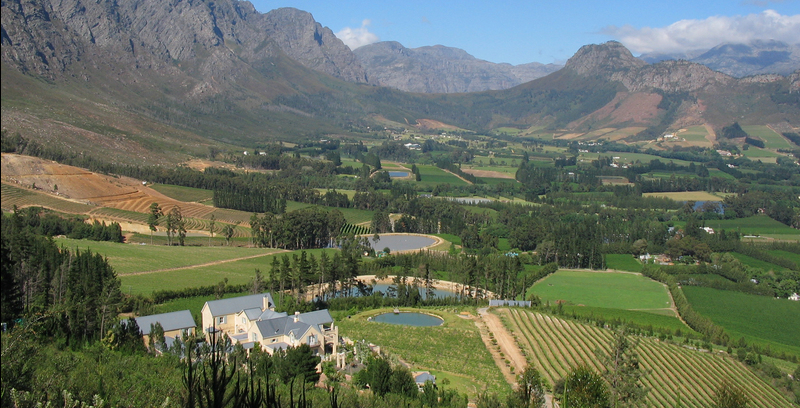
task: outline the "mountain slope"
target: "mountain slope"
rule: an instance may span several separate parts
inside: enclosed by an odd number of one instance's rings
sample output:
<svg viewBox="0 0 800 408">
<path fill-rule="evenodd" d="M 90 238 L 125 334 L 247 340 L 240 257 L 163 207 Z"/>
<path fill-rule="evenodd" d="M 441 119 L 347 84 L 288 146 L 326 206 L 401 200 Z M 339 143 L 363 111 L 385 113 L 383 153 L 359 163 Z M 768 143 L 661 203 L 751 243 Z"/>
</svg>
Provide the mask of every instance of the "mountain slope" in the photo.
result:
<svg viewBox="0 0 800 408">
<path fill-rule="evenodd" d="M 740 80 L 685 61 L 645 64 L 616 42 L 586 46 L 571 58 L 564 69 L 506 90 L 451 94 L 407 93 L 394 89 L 353 82 L 366 80 L 345 47 L 304 12 L 288 8 L 261 15 L 247 2 L 228 0 L 167 3 L 161 0 L 100 1 L 85 3 L 74 0 L 10 0 L 2 3 L 2 121 L 5 132 L 16 132 L 77 154 L 93 154 L 118 162 L 175 164 L 190 156 L 202 156 L 212 147 L 254 146 L 273 140 L 299 141 L 328 136 L 368 133 L 376 115 L 411 126 L 421 119 L 431 119 L 465 129 L 484 131 L 503 125 L 529 126 L 535 124 L 555 130 L 583 131 L 603 126 L 651 128 L 655 134 L 670 126 L 708 123 L 719 128 L 734 122 L 758 124 L 787 122 L 796 126 L 800 115 L 797 92 L 790 92 L 798 81 L 779 76 L 750 77 Z M 443 48 L 435 51 L 474 62 L 464 51 Z"/>
<path fill-rule="evenodd" d="M 533 63 L 514 66 L 509 64 L 498 64 L 478 59 L 460 49 L 438 45 L 409 49 L 396 42 L 379 42 L 358 48 L 354 52 L 365 69 L 370 80 L 380 85 L 411 92 L 438 93 L 458 93 L 505 89 L 521 84 L 546 75 L 560 69 L 558 65 Z"/>
</svg>

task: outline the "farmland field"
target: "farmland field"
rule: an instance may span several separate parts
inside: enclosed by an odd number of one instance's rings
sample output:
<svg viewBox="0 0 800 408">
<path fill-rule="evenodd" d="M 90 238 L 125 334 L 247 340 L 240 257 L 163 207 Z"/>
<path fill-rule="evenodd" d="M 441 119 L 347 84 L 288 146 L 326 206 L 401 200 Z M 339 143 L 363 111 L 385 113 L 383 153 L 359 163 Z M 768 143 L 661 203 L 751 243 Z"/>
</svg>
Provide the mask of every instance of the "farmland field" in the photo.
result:
<svg viewBox="0 0 800 408">
<path fill-rule="evenodd" d="M 757 137 L 765 142 L 765 147 L 769 149 L 792 149 L 793 147 L 789 142 L 780 135 L 768 127 L 759 125 L 753 125 L 749 126 L 742 126 L 742 129 L 751 136 Z"/>
<path fill-rule="evenodd" d="M 648 311 L 658 313 L 663 313 L 671 309 L 671 302 L 666 288 L 659 283 L 638 274 L 630 273 L 615 273 L 561 270 L 539 281 L 528 290 L 541 297 L 543 301 L 555 302 L 561 300 L 570 304 L 610 308 Z"/>
<path fill-rule="evenodd" d="M 565 315 L 570 315 L 574 313 L 575 315 L 595 319 L 602 319 L 607 322 L 618 321 L 628 324 L 635 325 L 641 328 L 646 328 L 651 326 L 655 329 L 668 330 L 675 334 L 679 329 L 681 333 L 696 333 L 675 316 L 670 314 L 670 316 L 643 311 L 616 309 L 582 306 L 567 305 L 562 308 Z"/>
<path fill-rule="evenodd" d="M 793 262 L 798 265 L 800 265 L 800 254 L 781 250 L 770 250 L 769 253 L 774 256 L 784 258 Z"/>
<path fill-rule="evenodd" d="M 149 186 L 159 192 L 175 200 L 185 202 L 201 202 L 213 200 L 213 191 L 209 190 L 196 188 L 179 186 L 166 184 L 154 184 Z"/>
<path fill-rule="evenodd" d="M 683 291 L 695 310 L 708 317 L 717 324 L 723 327 L 734 339 L 743 336 L 747 339 L 760 339 L 785 346 L 781 348 L 800 354 L 800 339 L 797 335 L 800 331 L 800 302 L 794 302 L 787 299 L 780 299 L 701 287 L 684 287 Z M 773 346 L 773 351 L 778 348 Z"/>
<path fill-rule="evenodd" d="M 467 183 L 459 178 L 436 167 L 431 165 L 419 165 L 417 167 L 420 173 L 421 181 L 416 184 L 435 186 L 436 184 L 447 183 L 454 185 L 466 185 Z"/>
<path fill-rule="evenodd" d="M 383 350 L 399 357 L 411 365 L 413 370 L 428 370 L 438 378 L 448 378 L 451 383 L 450 387 L 473 396 L 484 388 L 491 392 L 505 393 L 510 389 L 482 340 L 477 327 L 472 320 L 461 318 L 452 313 L 452 307 L 445 311 L 430 309 L 423 310 L 441 316 L 445 321 L 443 325 L 432 327 L 415 327 L 366 321 L 368 317 L 391 311 L 391 309 L 380 309 L 361 313 L 348 318 L 337 319 L 340 335 L 356 340 L 362 339 L 381 346 Z M 474 308 L 469 311 L 474 315 Z M 410 309 L 403 311 L 420 311 Z"/>
<path fill-rule="evenodd" d="M 669 192 L 647 193 L 642 194 L 643 197 L 662 197 L 671 199 L 677 201 L 722 201 L 722 197 L 716 195 L 705 191 L 688 191 L 684 192 Z"/>
<path fill-rule="evenodd" d="M 15 204 L 19 208 L 33 206 L 49 208 L 56 211 L 75 214 L 81 214 L 92 210 L 96 206 L 66 200 L 55 197 L 48 194 L 16 187 L 2 182 L 0 192 L 2 207 L 5 210 L 11 210 Z"/>
<path fill-rule="evenodd" d="M 743 264 L 749 267 L 761 269 L 765 271 L 784 271 L 787 269 L 775 264 L 757 259 L 744 254 L 736 253 L 730 253 Z"/>
<path fill-rule="evenodd" d="M 738 230 L 744 235 L 763 235 L 772 236 L 776 234 L 797 237 L 793 239 L 800 239 L 800 230 L 796 230 L 765 215 L 757 215 L 746 218 L 723 220 L 711 220 L 705 221 L 706 226 L 716 229 L 725 229 L 729 231 L 734 231 Z"/>
<path fill-rule="evenodd" d="M 642 264 L 635 258 L 629 254 L 606 254 L 606 265 L 608 269 L 625 271 L 636 272 L 641 272 L 642 268 Z"/>
<path fill-rule="evenodd" d="M 70 248 L 89 249 L 106 257 L 111 265 L 120 276 L 163 269 L 189 267 L 208 263 L 258 255 L 265 255 L 277 251 L 273 249 L 244 248 L 236 247 L 203 247 L 175 246 L 171 247 L 160 245 L 137 245 L 62 238 L 56 238 L 56 244 Z"/>
<path fill-rule="evenodd" d="M 792 405 L 789 401 L 739 362 L 731 358 L 691 350 L 650 338 L 640 338 L 638 349 L 643 369 L 650 371 L 643 379 L 644 385 L 651 389 L 646 398 L 648 407 L 671 407 L 678 406 L 703 408 L 711 406 L 714 391 L 723 379 L 728 379 L 743 389 L 752 400 L 750 407 L 787 407 Z M 506 326 L 513 334 L 530 363 L 536 367 L 551 384 L 578 365 L 586 365 L 599 372 L 604 369 L 594 352 L 599 348 L 608 354 L 612 331 L 518 309 L 499 309 L 498 313 Z"/>
<path fill-rule="evenodd" d="M 132 274 L 120 276 L 123 291 L 127 293 L 142 294 L 149 294 L 156 290 L 176 290 L 193 287 L 213 285 L 227 278 L 229 284 L 235 285 L 248 283 L 252 280 L 256 269 L 266 272 L 270 269 L 270 265 L 274 256 L 282 256 L 283 252 L 272 249 L 252 249 L 261 253 L 254 253 L 252 258 L 246 258 L 224 263 L 200 265 L 177 270 L 139 274 Z M 310 255 L 318 256 L 323 251 L 334 251 L 330 250 L 315 249 L 305 251 Z M 287 252 L 286 254 L 291 257 L 293 253 Z"/>
</svg>

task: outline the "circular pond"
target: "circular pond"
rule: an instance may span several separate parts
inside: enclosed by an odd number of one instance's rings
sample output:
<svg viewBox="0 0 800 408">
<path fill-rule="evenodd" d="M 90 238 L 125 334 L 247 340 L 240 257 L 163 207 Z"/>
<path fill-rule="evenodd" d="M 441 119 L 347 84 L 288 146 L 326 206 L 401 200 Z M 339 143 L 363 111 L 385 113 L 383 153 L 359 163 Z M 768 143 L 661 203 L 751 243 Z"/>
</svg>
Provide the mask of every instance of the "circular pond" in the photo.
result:
<svg viewBox="0 0 800 408">
<path fill-rule="evenodd" d="M 395 234 L 389 235 L 383 234 L 379 236 L 378 240 L 374 240 L 372 236 L 369 237 L 369 243 L 377 252 L 387 247 L 389 248 L 391 252 L 413 250 L 420 249 L 434 244 L 438 241 L 432 237 L 417 235 Z"/>
<path fill-rule="evenodd" d="M 416 326 L 438 326 L 442 325 L 443 321 L 441 318 L 428 314 L 411 312 L 393 313 L 392 312 L 378 315 L 371 318 L 371 321 L 393 324 Z"/>
</svg>

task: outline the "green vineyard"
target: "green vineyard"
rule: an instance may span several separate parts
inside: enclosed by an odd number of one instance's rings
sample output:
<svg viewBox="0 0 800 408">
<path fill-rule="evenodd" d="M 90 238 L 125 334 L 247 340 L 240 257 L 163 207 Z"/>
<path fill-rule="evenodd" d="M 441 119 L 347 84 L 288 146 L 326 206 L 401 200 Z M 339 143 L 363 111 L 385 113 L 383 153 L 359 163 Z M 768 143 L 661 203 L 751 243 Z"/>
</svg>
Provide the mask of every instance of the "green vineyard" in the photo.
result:
<svg viewBox="0 0 800 408">
<path fill-rule="evenodd" d="M 724 379 L 728 379 L 742 388 L 752 400 L 751 407 L 790 407 L 791 402 L 737 361 L 724 355 L 697 351 L 649 338 L 641 338 L 638 350 L 643 368 L 650 372 L 644 379 L 644 385 L 650 389 L 647 398 L 647 406 L 658 407 L 672 407 L 677 406 L 702 408 L 711 406 L 717 385 Z M 550 384 L 565 376 L 571 368 L 584 364 L 600 372 L 604 369 L 595 355 L 595 350 L 601 349 L 608 354 L 612 335 L 611 331 L 546 315 L 515 309 L 502 309 L 498 312 L 505 324 L 515 337 L 519 346 L 531 364 L 541 371 Z"/>
<path fill-rule="evenodd" d="M 360 225 L 349 224 L 345 224 L 341 230 L 341 234 L 344 235 L 352 234 L 355 235 L 363 235 L 370 234 L 370 228 Z"/>
</svg>

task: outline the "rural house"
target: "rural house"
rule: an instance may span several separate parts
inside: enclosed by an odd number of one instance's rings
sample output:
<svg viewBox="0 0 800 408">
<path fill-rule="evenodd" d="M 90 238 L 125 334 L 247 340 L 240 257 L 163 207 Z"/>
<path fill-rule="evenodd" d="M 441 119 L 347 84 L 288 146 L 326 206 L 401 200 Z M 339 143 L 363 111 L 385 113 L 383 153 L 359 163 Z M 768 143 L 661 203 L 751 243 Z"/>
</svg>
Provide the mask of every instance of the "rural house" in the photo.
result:
<svg viewBox="0 0 800 408">
<path fill-rule="evenodd" d="M 181 311 L 145 316 L 135 318 L 137 324 L 143 337 L 146 346 L 149 345 L 151 331 L 156 323 L 160 324 L 164 332 L 166 346 L 170 348 L 175 338 L 183 338 L 194 335 L 196 326 L 194 319 L 189 310 L 183 310 Z"/>
<path fill-rule="evenodd" d="M 213 333 L 224 333 L 235 343 L 241 343 L 244 348 L 249 350 L 257 345 L 272 355 L 275 351 L 306 344 L 319 355 L 325 355 L 327 345 L 330 352 L 336 354 L 338 346 L 338 331 L 328 310 L 322 310 L 305 313 L 297 312 L 291 316 L 281 312 L 275 312 L 271 295 L 267 293 L 206 302 L 202 310 L 204 331 L 209 335 Z"/>
</svg>

